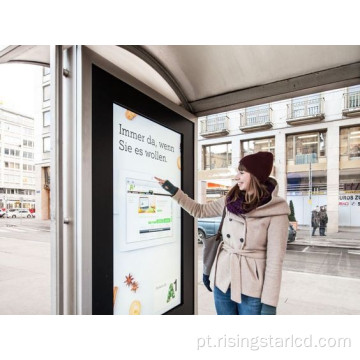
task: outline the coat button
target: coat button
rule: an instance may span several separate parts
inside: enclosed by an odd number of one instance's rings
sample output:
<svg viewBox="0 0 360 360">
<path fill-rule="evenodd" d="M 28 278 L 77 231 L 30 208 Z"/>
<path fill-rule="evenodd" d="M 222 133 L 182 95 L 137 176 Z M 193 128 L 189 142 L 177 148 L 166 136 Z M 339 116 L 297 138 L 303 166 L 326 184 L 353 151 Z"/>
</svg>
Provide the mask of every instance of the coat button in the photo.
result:
<svg viewBox="0 0 360 360">
<path fill-rule="evenodd" d="M 230 238 L 230 234 L 227 234 L 227 238 Z"/>
<path fill-rule="evenodd" d="M 240 238 L 240 242 L 243 243 L 244 241 L 244 239 L 242 238 Z"/>
<path fill-rule="evenodd" d="M 231 217 L 229 220 L 230 221 L 232 221 Z"/>
</svg>

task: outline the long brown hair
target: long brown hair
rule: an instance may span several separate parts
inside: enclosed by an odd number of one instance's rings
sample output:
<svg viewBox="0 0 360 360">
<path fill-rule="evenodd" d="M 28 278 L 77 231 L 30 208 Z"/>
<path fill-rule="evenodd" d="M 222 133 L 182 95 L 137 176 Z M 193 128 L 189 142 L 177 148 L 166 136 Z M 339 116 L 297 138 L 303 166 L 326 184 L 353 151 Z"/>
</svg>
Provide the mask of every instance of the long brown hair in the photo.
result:
<svg viewBox="0 0 360 360">
<path fill-rule="evenodd" d="M 270 194 L 268 190 L 266 185 L 259 182 L 259 181 L 255 176 L 250 173 L 250 180 L 249 187 L 248 191 L 242 191 L 237 184 L 231 188 L 227 195 L 226 202 L 228 204 L 236 201 L 240 198 L 244 198 L 243 199 L 242 209 L 248 212 L 256 208 L 264 197 L 268 197 Z M 248 172 L 246 168 L 243 165 L 239 164 L 238 170 Z"/>
</svg>

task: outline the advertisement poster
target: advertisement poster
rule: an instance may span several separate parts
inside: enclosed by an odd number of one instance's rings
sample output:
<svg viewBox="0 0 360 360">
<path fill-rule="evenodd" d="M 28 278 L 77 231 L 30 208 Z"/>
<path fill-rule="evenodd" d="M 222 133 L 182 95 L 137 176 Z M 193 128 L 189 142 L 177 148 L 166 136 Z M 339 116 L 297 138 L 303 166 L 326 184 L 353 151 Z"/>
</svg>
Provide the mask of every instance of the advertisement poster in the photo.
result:
<svg viewBox="0 0 360 360">
<path fill-rule="evenodd" d="M 170 180 L 175 186 L 181 186 L 181 135 L 115 104 L 113 108 L 113 126 L 114 212 L 113 216 L 114 224 L 114 314 L 128 314 L 132 315 L 151 314 L 163 314 L 181 303 L 181 209 L 171 198 L 170 194 L 163 189 L 154 178 L 154 176 Z"/>
</svg>

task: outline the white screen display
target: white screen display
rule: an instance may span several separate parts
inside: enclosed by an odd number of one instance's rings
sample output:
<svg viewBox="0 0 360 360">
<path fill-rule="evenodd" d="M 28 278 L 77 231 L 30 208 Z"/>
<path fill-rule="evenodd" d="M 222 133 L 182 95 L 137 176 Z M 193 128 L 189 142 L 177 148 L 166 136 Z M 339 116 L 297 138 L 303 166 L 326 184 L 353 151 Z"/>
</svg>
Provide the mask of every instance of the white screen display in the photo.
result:
<svg viewBox="0 0 360 360">
<path fill-rule="evenodd" d="M 159 185 L 154 176 L 169 180 L 176 186 L 181 186 L 181 135 L 167 128 L 114 104 L 113 109 L 113 137 L 114 215 L 114 314 L 162 314 L 181 304 L 181 209 L 171 198 L 170 194 Z"/>
</svg>

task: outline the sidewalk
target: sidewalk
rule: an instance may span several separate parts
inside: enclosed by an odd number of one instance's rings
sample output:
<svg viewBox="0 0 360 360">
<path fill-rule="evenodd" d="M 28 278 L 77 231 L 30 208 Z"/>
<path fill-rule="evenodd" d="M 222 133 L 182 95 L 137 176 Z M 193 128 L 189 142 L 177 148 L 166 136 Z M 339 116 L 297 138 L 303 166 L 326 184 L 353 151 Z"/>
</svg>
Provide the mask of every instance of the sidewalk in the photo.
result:
<svg viewBox="0 0 360 360">
<path fill-rule="evenodd" d="M 340 227 L 338 233 L 332 234 L 328 234 L 325 236 L 319 236 L 319 231 L 317 228 L 315 236 L 311 236 L 312 229 L 307 226 L 299 226 L 297 233 L 296 240 L 290 244 L 293 245 L 320 246 L 344 248 L 360 249 L 360 228 L 358 227 L 346 228 L 348 227 Z"/>
<path fill-rule="evenodd" d="M 346 278 L 334 276 L 322 275 L 289 271 L 283 271 L 282 283 L 279 302 L 277 309 L 277 315 L 360 315 L 360 279 Z M 201 281 L 202 275 L 199 273 L 198 290 L 198 315 L 216 315 L 213 296 L 205 287 Z M 199 262 L 199 269 L 202 269 L 202 263 Z"/>
<path fill-rule="evenodd" d="M 283 275 L 279 302 L 277 310 L 278 315 L 335 315 L 360 314 L 360 279 L 290 271 L 283 270 Z M 335 247 L 339 248 L 360 249 L 360 228 L 348 228 L 342 227 L 338 233 L 324 236 L 310 236 L 310 228 L 302 225 L 298 228 L 296 239 L 291 245 Z M 199 271 L 198 278 L 198 315 L 216 315 L 213 297 L 213 293 L 210 293 L 204 286 L 202 282 L 202 261 L 199 259 L 198 266 Z"/>
</svg>

